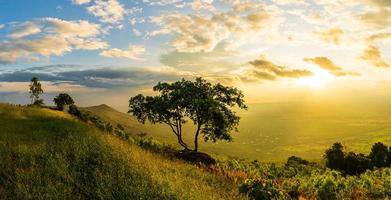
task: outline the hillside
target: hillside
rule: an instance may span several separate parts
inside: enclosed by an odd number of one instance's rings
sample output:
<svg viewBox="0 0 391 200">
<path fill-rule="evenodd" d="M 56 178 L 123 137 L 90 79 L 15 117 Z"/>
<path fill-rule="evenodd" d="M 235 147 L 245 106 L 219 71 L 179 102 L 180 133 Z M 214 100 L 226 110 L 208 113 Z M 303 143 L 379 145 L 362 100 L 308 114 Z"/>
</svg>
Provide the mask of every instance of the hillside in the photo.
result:
<svg viewBox="0 0 391 200">
<path fill-rule="evenodd" d="M 237 184 L 226 178 L 212 174 L 192 165 L 176 160 L 166 158 L 160 155 L 149 152 L 133 144 L 124 141 L 114 136 L 100 132 L 93 126 L 80 121 L 65 113 L 42 108 L 22 107 L 0 104 L 0 199 L 244 199 L 238 193 Z"/>
<path fill-rule="evenodd" d="M 138 134 L 142 132 L 143 132 L 143 125 L 138 122 L 135 118 L 128 114 L 120 112 L 112 108 L 105 104 L 100 105 L 88 107 L 80 108 L 82 110 L 87 111 L 102 118 L 105 121 L 109 122 L 114 125 L 120 124 L 121 125 L 125 128 L 128 133 L 134 134 Z"/>
</svg>

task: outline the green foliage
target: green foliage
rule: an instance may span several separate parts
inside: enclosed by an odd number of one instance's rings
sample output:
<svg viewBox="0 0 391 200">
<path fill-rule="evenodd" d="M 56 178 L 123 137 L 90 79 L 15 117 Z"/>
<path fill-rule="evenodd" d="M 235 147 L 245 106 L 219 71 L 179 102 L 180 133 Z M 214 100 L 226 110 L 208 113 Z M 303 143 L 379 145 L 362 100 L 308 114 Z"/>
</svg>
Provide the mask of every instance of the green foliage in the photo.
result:
<svg viewBox="0 0 391 200">
<path fill-rule="evenodd" d="M 326 159 L 326 167 L 345 173 L 343 174 L 355 175 L 360 174 L 375 167 L 381 168 L 384 167 L 391 167 L 388 163 L 390 153 L 387 146 L 385 144 L 378 142 L 373 145 L 370 154 L 367 156 L 363 154 L 357 154 L 353 152 L 344 153 L 343 146 L 339 143 L 335 143 L 330 149 L 326 150 L 324 158 Z"/>
<path fill-rule="evenodd" d="M 40 106 L 43 105 L 43 99 L 40 99 L 40 96 L 43 92 L 42 86 L 38 78 L 37 77 L 33 77 L 29 86 L 29 90 L 31 102 L 31 104 Z"/>
<path fill-rule="evenodd" d="M 296 156 L 292 156 L 288 158 L 286 165 L 287 167 L 294 166 L 302 165 L 306 165 L 311 164 L 308 161 Z"/>
<path fill-rule="evenodd" d="M 346 154 L 345 159 L 345 164 L 344 169 L 346 174 L 354 175 L 356 174 L 360 174 L 372 168 L 371 161 L 368 157 L 363 154 L 357 154 L 353 152 L 350 152 Z"/>
<path fill-rule="evenodd" d="M 213 85 L 201 78 L 198 78 L 194 81 L 183 80 L 172 83 L 163 83 L 159 82 L 152 90 L 159 92 L 159 96 L 148 96 L 146 97 L 141 94 L 131 98 L 129 102 L 129 113 L 132 113 L 139 121 L 143 123 L 147 120 L 153 123 L 163 123 L 169 125 L 173 133 L 177 136 L 179 145 L 188 150 L 189 146 L 182 140 L 182 126 L 190 119 L 196 125 L 196 129 L 194 139 L 194 150 L 198 151 L 198 137 L 201 134 L 205 141 L 210 141 L 215 142 L 218 140 L 225 140 L 229 141 L 232 139 L 230 133 L 233 129 L 235 131 L 240 119 L 231 108 L 237 106 L 245 110 L 247 107 L 244 103 L 242 92 L 235 88 L 227 87 L 220 84 Z"/>
<path fill-rule="evenodd" d="M 61 93 L 53 99 L 54 102 L 59 110 L 63 110 L 65 108 L 63 107 L 67 105 L 69 106 L 74 104 L 74 99 L 73 101 L 72 97 L 65 93 Z"/>
<path fill-rule="evenodd" d="M 76 117 L 81 118 L 82 118 L 82 114 L 80 110 L 78 109 L 76 105 L 70 105 L 69 108 L 68 113 Z"/>
<path fill-rule="evenodd" d="M 374 167 L 386 167 L 387 165 L 387 157 L 389 153 L 388 151 L 388 147 L 384 144 L 379 142 L 377 143 L 375 143 L 372 147 L 371 152 L 369 156 Z"/>
<path fill-rule="evenodd" d="M 282 191 L 278 188 L 278 184 L 274 182 L 269 180 L 253 179 L 248 179 L 240 186 L 239 190 L 240 192 L 245 194 L 252 200 L 279 200 L 286 199 L 286 197 Z"/>
<path fill-rule="evenodd" d="M 340 143 L 334 143 L 331 148 L 326 150 L 324 157 L 326 161 L 326 163 L 325 163 L 328 168 L 342 171 L 344 168 L 345 163 L 344 162 L 344 152 L 343 145 Z"/>
</svg>

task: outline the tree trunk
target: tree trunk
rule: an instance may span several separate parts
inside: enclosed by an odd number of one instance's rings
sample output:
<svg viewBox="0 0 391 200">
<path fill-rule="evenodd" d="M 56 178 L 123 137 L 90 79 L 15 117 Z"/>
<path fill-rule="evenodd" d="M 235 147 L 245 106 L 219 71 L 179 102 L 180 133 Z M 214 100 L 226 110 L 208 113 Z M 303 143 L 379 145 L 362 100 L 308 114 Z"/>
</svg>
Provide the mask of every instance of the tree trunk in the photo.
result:
<svg viewBox="0 0 391 200">
<path fill-rule="evenodd" d="M 178 143 L 186 150 L 190 150 L 188 146 L 179 135 L 178 138 Z"/>
<path fill-rule="evenodd" d="M 198 139 L 200 131 L 201 125 L 199 124 L 197 124 L 197 128 L 194 140 L 194 151 L 197 152 L 198 152 Z"/>
</svg>

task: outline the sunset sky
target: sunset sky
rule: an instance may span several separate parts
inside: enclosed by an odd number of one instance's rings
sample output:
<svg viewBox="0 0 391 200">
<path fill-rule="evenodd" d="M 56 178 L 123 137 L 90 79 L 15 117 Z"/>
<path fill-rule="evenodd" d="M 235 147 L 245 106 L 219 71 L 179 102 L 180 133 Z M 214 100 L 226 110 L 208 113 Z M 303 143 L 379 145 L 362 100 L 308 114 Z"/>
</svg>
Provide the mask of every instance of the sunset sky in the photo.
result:
<svg viewBox="0 0 391 200">
<path fill-rule="evenodd" d="M 170 81 L 201 76 L 211 81 L 236 86 L 243 90 L 249 102 L 297 101 L 311 99 L 339 99 L 380 98 L 391 97 L 391 0 L 204 0 L 33 0 L 0 0 L 0 102 L 28 103 L 27 85 L 32 76 L 37 76 L 43 81 L 48 105 L 50 96 L 60 92 L 71 93 L 81 105 L 107 103 L 118 107 L 125 106 L 130 96 L 140 92 L 149 93 L 152 85 L 159 81 Z"/>
</svg>

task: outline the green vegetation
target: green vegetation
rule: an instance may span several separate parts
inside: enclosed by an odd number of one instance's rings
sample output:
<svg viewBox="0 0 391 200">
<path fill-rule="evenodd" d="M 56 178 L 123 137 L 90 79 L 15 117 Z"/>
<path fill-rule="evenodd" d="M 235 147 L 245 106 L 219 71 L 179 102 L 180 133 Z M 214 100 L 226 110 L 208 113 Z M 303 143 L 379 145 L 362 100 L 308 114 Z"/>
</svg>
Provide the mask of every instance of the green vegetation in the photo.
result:
<svg viewBox="0 0 391 200">
<path fill-rule="evenodd" d="M 65 93 L 60 93 L 60 94 L 53 99 L 53 100 L 57 107 L 57 109 L 62 110 L 64 109 L 64 106 L 69 106 L 74 104 L 74 99 L 73 101 L 72 97 Z"/>
<path fill-rule="evenodd" d="M 324 156 L 326 161 L 326 166 L 331 169 L 337 170 L 345 174 L 354 175 L 360 174 L 368 170 L 375 168 L 391 167 L 391 148 L 388 148 L 384 143 L 378 142 L 373 145 L 370 153 L 368 156 L 363 154 L 357 154 L 353 152 L 345 152 L 343 145 L 339 143 L 335 143 L 331 148 L 327 149 Z"/>
<path fill-rule="evenodd" d="M 103 133 L 92 126 L 76 119 L 65 113 L 44 108 L 34 107 L 25 107 L 0 104 L 0 199 L 242 199 L 237 190 L 238 184 L 228 178 L 214 174 L 178 160 L 165 157 L 142 149 L 138 146 L 109 134 Z"/>
</svg>

